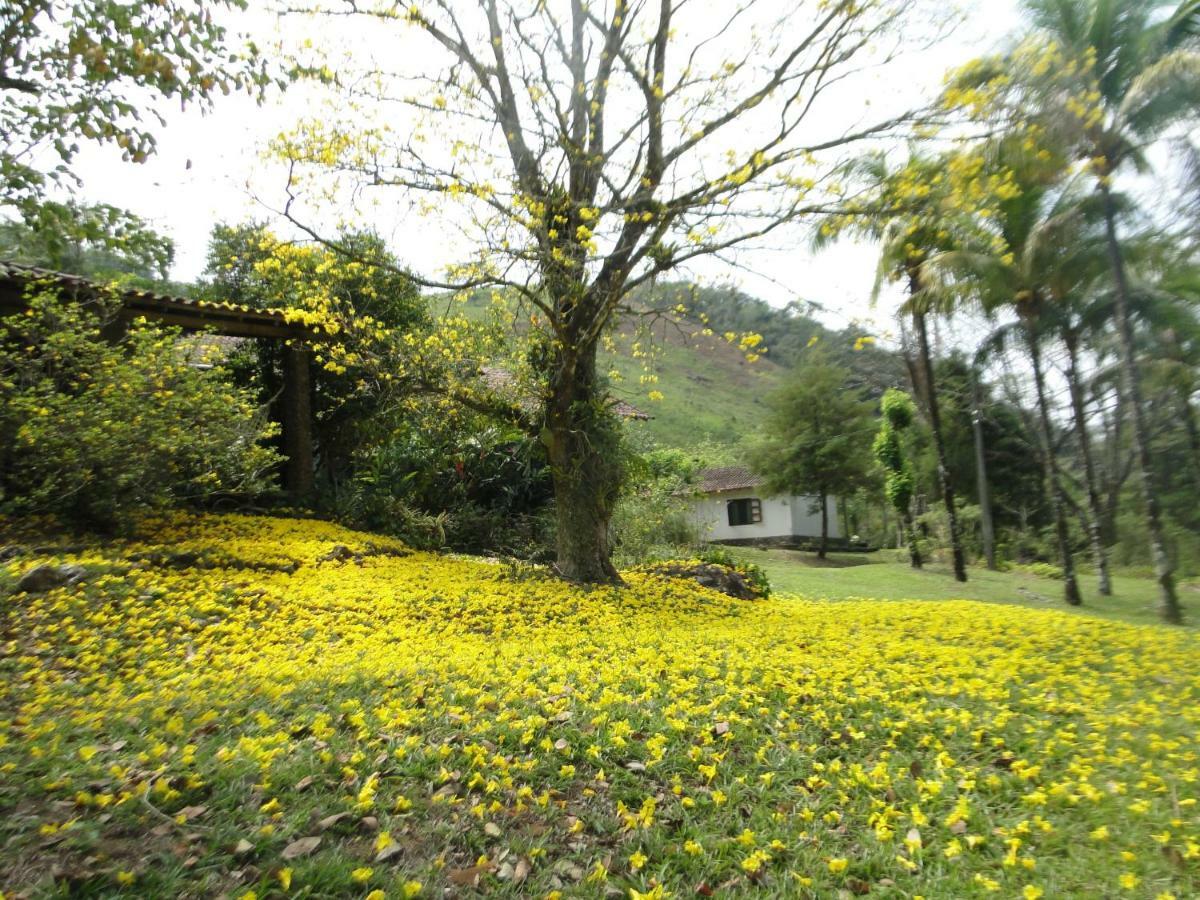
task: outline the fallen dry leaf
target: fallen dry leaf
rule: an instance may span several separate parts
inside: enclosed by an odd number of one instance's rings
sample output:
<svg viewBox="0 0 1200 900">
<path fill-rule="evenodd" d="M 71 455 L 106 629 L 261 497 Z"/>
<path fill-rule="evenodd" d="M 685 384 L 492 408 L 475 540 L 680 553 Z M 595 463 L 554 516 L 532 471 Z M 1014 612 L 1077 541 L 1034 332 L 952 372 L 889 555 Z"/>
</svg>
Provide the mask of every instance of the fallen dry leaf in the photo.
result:
<svg viewBox="0 0 1200 900">
<path fill-rule="evenodd" d="M 284 848 L 281 855 L 283 859 L 290 860 L 311 854 L 320 844 L 322 840 L 320 836 L 309 836 L 294 841 Z"/>
<path fill-rule="evenodd" d="M 325 831 L 349 817 L 349 812 L 341 812 L 329 816 L 320 820 L 317 824 L 318 830 Z"/>
<path fill-rule="evenodd" d="M 482 875 L 487 874 L 492 871 L 492 867 L 487 865 L 479 865 L 464 869 L 453 869 L 448 871 L 447 876 L 451 883 L 460 886 L 468 886 L 472 887 L 477 886 Z"/>
</svg>

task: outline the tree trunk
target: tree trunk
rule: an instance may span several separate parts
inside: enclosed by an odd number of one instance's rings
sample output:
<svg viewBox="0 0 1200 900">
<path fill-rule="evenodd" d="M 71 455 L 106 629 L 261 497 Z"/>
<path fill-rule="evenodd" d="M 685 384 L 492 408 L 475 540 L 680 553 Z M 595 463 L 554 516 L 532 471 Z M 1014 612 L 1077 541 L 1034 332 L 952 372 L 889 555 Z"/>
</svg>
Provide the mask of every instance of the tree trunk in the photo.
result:
<svg viewBox="0 0 1200 900">
<path fill-rule="evenodd" d="M 905 534 L 909 550 L 911 568 L 921 569 L 923 565 L 923 561 L 918 547 L 916 530 L 913 517 L 910 511 L 906 510 L 902 513 Z"/>
<path fill-rule="evenodd" d="M 1200 487 L 1200 428 L 1197 424 L 1195 413 L 1190 400 L 1190 392 L 1182 388 L 1179 393 L 1180 411 L 1188 437 L 1192 458 L 1194 479 L 1198 487 Z"/>
<path fill-rule="evenodd" d="M 302 503 L 310 498 L 314 487 L 314 463 L 312 439 L 311 382 L 311 352 L 306 346 L 299 345 L 284 348 L 282 407 L 282 433 L 284 452 L 287 458 L 285 466 L 285 485 L 294 503 Z"/>
<path fill-rule="evenodd" d="M 826 492 L 822 491 L 818 494 L 821 506 L 821 539 L 818 552 L 818 558 L 823 560 L 826 559 L 828 543 L 828 520 L 827 497 Z"/>
<path fill-rule="evenodd" d="M 1038 406 L 1040 429 L 1044 447 L 1044 458 L 1047 478 L 1049 485 L 1064 582 L 1064 599 L 1069 605 L 1076 606 L 1082 603 L 1074 568 L 1073 557 L 1070 546 L 1064 499 L 1045 392 L 1044 376 L 1041 365 L 1040 348 L 1035 323 L 1024 318 L 1023 323 L 1030 352 L 1034 375 Z"/>
<path fill-rule="evenodd" d="M 975 455 L 977 483 L 982 539 L 987 568 L 994 571 L 997 567 L 994 527 L 990 486 L 987 471 L 982 419 L 982 405 L 977 374 L 972 367 L 971 375 L 972 393 L 972 427 Z"/>
<path fill-rule="evenodd" d="M 1068 329 L 1063 336 L 1068 355 L 1068 368 L 1066 373 L 1071 401 L 1073 417 L 1084 465 L 1085 485 L 1088 500 L 1089 512 L 1087 524 L 1088 536 L 1098 580 L 1098 592 L 1103 596 L 1111 596 L 1112 589 L 1107 552 L 1103 541 L 1101 528 L 1102 508 L 1096 478 L 1094 461 L 1079 377 L 1077 336 Z"/>
<path fill-rule="evenodd" d="M 1148 434 L 1143 406 L 1129 310 L 1129 292 L 1122 253 L 1116 230 L 1116 204 L 1107 182 L 1101 179 L 1100 190 L 1103 196 L 1108 253 L 1114 279 L 1117 328 L 1119 338 L 1121 381 L 1131 409 L 1135 453 L 1142 491 L 1147 534 L 1159 589 L 1159 612 L 1164 621 L 1179 624 L 1183 618 L 1175 587 L 1172 564 L 1168 555 L 1151 464 Z"/>
<path fill-rule="evenodd" d="M 950 481 L 943 438 L 925 317 L 923 312 L 914 311 L 913 320 L 918 342 L 921 372 L 924 383 L 926 404 L 938 462 L 938 476 L 948 520 L 955 578 L 961 582 L 967 581 L 964 556 L 958 524 L 953 486 Z M 915 274 L 910 279 L 910 289 L 915 293 L 920 287 Z"/>
<path fill-rule="evenodd" d="M 596 380 L 596 354 L 595 345 L 575 352 L 559 349 L 554 360 L 547 406 L 545 441 L 553 478 L 557 531 L 557 566 L 560 576 L 579 583 L 622 583 L 612 562 L 609 528 L 621 481 L 618 422 L 604 405 Z"/>
</svg>

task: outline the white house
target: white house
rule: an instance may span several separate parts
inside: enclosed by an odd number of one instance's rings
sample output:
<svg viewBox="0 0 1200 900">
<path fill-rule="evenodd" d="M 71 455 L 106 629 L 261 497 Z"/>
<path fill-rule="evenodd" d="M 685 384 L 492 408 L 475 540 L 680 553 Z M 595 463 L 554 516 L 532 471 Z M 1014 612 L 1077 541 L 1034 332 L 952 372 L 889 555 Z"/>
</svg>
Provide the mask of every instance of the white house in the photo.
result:
<svg viewBox="0 0 1200 900">
<path fill-rule="evenodd" d="M 701 470 L 693 505 L 695 519 L 705 539 L 713 542 L 735 544 L 769 543 L 774 544 L 807 543 L 821 536 L 820 502 L 814 497 L 791 495 L 765 495 L 761 488 L 762 479 L 742 466 Z M 829 538 L 834 539 L 843 537 L 838 520 L 835 498 L 827 498 Z"/>
</svg>

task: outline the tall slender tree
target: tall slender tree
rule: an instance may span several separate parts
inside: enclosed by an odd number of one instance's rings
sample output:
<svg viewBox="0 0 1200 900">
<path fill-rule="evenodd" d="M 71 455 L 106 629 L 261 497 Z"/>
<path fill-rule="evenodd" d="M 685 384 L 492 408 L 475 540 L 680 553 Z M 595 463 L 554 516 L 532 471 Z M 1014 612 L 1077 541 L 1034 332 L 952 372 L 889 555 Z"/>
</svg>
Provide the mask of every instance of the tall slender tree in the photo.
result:
<svg viewBox="0 0 1200 900">
<path fill-rule="evenodd" d="M 1064 169 L 1054 155 L 1030 146 L 1024 134 L 997 140 L 988 154 L 1013 188 L 997 199 L 993 213 L 978 220 L 976 228 L 960 233 L 960 246 L 932 258 L 928 268 L 942 290 L 975 297 L 990 314 L 1002 308 L 1016 315 L 1017 329 L 1028 352 L 1033 376 L 1043 457 L 1054 516 L 1059 556 L 1064 576 L 1065 602 L 1078 606 L 1082 601 L 1076 578 L 1067 518 L 1067 500 L 1046 384 L 1044 342 L 1055 335 L 1054 324 L 1062 319 L 1065 305 L 1089 283 L 1103 259 L 1103 239 L 1090 224 L 1087 210 L 1075 193 L 1058 185 Z M 1088 519 L 1088 531 L 1100 583 L 1109 587 L 1107 557 L 1094 508 Z M 1000 340 L 1014 328 L 1003 325 L 994 335 Z"/>
<path fill-rule="evenodd" d="M 847 174 L 863 191 L 845 215 L 823 227 L 815 242 L 820 246 L 846 230 L 877 240 L 881 248 L 872 298 L 877 298 L 885 282 L 903 281 L 907 296 L 901 312 L 911 320 L 918 353 L 910 371 L 913 387 L 928 417 L 937 461 L 938 482 L 947 519 L 955 579 L 966 582 L 967 575 L 954 487 L 950 476 L 928 330 L 929 316 L 949 310 L 942 302 L 945 295 L 931 292 L 924 266 L 932 256 L 953 246 L 954 221 L 969 215 L 987 195 L 985 180 L 978 179 L 984 160 L 961 154 L 932 157 L 913 152 L 903 166 L 891 167 L 883 153 L 870 154 L 854 160 L 846 168 Z"/>
<path fill-rule="evenodd" d="M 1102 205 L 1108 259 L 1114 290 L 1114 316 L 1118 342 L 1122 390 L 1126 397 L 1142 497 L 1146 533 L 1158 583 L 1160 614 L 1165 621 L 1178 623 L 1182 619 L 1151 461 L 1147 416 L 1135 344 L 1129 278 L 1119 228 L 1119 209 L 1113 179 L 1125 169 L 1144 165 L 1146 149 L 1170 131 L 1200 117 L 1200 1 L 1185 0 L 1023 0 L 1035 28 L 1036 39 L 1004 58 L 979 61 L 966 68 L 952 88 L 949 99 L 991 114 L 996 111 L 1036 123 L 1043 129 L 1056 132 L 1075 158 L 1087 165 L 1095 179 L 1095 191 Z"/>
</svg>

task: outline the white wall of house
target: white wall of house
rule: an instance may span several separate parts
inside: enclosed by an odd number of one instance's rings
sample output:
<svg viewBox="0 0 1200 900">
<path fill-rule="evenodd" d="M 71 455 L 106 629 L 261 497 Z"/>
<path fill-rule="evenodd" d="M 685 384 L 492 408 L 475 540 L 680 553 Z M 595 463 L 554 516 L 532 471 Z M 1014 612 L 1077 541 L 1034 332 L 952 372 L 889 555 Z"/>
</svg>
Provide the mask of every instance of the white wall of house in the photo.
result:
<svg viewBox="0 0 1200 900">
<path fill-rule="evenodd" d="M 793 496 L 789 498 L 792 512 L 792 535 L 819 537 L 821 533 L 821 518 L 819 501 L 816 497 L 802 496 Z M 843 536 L 840 519 L 837 513 L 835 498 L 826 498 L 826 507 L 828 518 L 828 537 L 839 538 Z"/>
<path fill-rule="evenodd" d="M 713 541 L 741 539 L 759 539 L 816 536 L 820 536 L 820 513 L 810 513 L 810 498 L 791 496 L 764 496 L 758 489 L 750 488 L 703 495 L 693 500 L 694 516 L 704 538 Z M 729 525 L 727 501 L 744 498 L 757 498 L 761 501 L 762 522 L 735 526 Z M 840 537 L 834 502 L 829 499 L 829 537 Z"/>
</svg>

